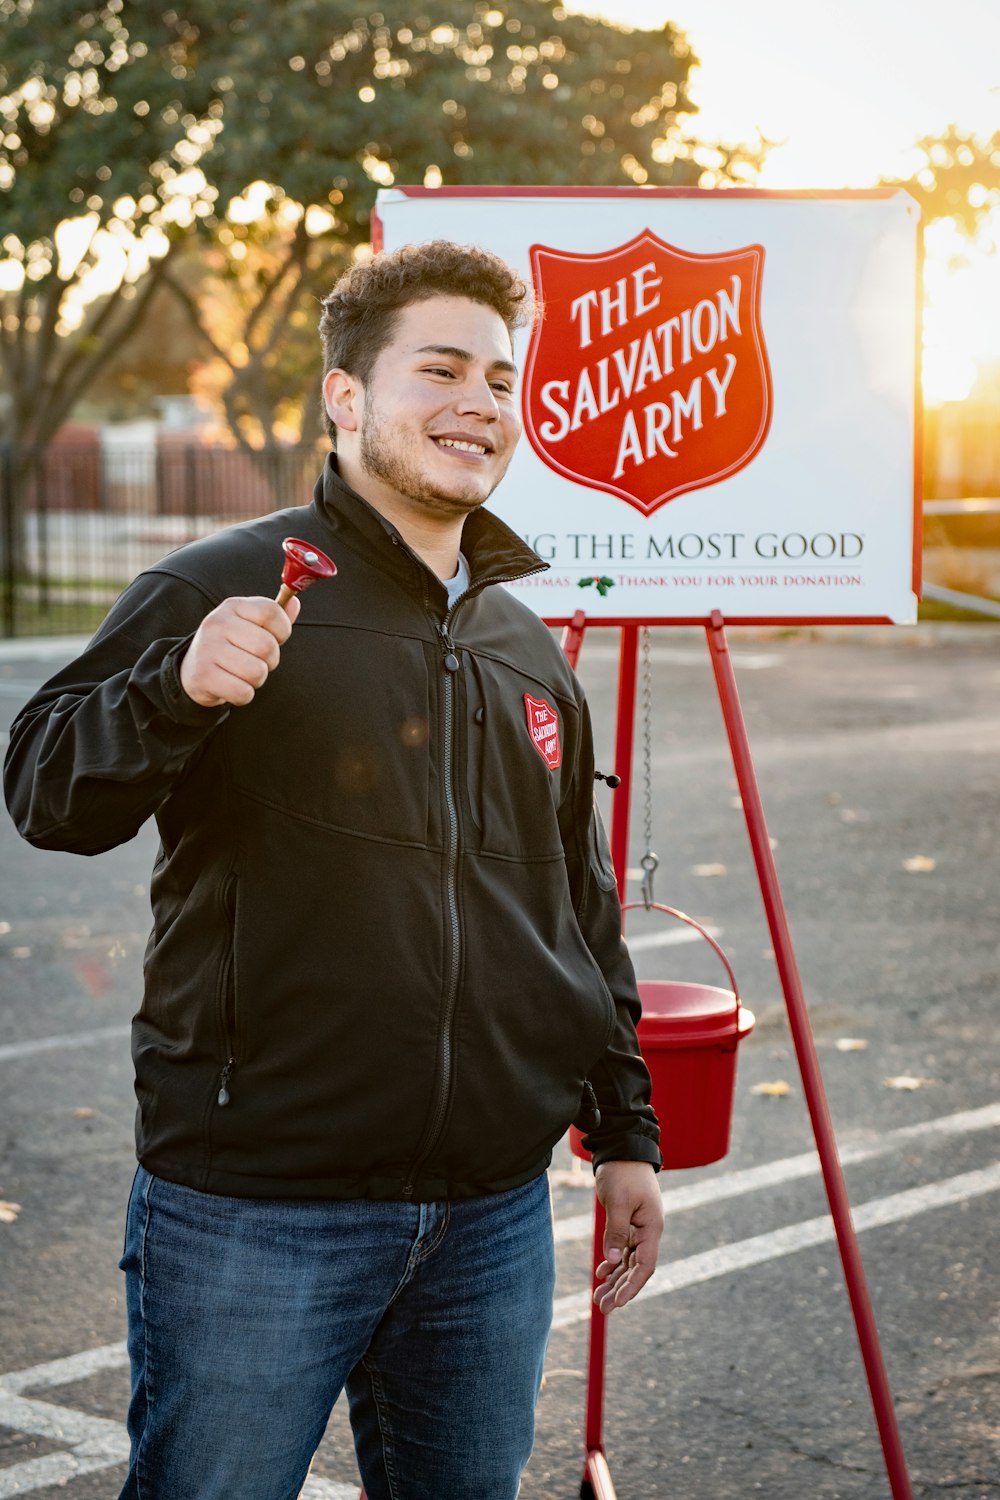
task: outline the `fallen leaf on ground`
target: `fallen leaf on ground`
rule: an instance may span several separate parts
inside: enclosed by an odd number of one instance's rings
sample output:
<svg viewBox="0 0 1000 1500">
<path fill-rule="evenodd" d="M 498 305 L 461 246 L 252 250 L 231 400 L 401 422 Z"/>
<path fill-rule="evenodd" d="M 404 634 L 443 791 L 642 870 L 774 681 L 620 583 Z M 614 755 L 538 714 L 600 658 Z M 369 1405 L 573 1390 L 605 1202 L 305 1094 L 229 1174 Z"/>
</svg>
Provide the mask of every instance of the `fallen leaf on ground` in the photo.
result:
<svg viewBox="0 0 1000 1500">
<path fill-rule="evenodd" d="M 902 861 L 902 868 L 908 872 L 926 872 L 933 871 L 936 867 L 936 859 L 926 856 L 916 856 Z"/>
<path fill-rule="evenodd" d="M 0 1200 L 0 1223 L 14 1223 L 21 1211 L 21 1205 L 17 1203 Z"/>
<path fill-rule="evenodd" d="M 727 866 L 723 864 L 715 863 L 699 864 L 691 867 L 691 873 L 696 876 L 701 877 L 710 877 L 723 876 L 728 873 Z"/>
<path fill-rule="evenodd" d="M 90 1107 L 77 1107 L 72 1112 L 74 1118 L 79 1119 L 88 1119 L 96 1115 L 96 1110 Z"/>
<path fill-rule="evenodd" d="M 861 809 L 844 808 L 840 812 L 840 819 L 846 823 L 855 823 L 866 822 L 870 820 L 870 816 L 868 812 Z"/>
<path fill-rule="evenodd" d="M 883 1078 L 883 1085 L 889 1088 L 902 1091 L 912 1091 L 920 1088 L 937 1086 L 938 1080 L 907 1075 Z"/>
<path fill-rule="evenodd" d="M 5 920 L 0 923 L 0 935 L 6 935 L 10 933 L 11 929 L 11 924 Z"/>
<path fill-rule="evenodd" d="M 782 1080 L 764 1082 L 751 1087 L 751 1094 L 762 1097 L 784 1097 L 790 1094 L 791 1090 L 790 1085 Z"/>
<path fill-rule="evenodd" d="M 11 956 L 18 959 L 30 958 L 32 950 L 27 946 L 20 947 L 16 947 L 11 950 Z"/>
<path fill-rule="evenodd" d="M 869 1044 L 867 1040 L 858 1038 L 843 1037 L 836 1039 L 835 1044 L 836 1050 L 843 1052 L 853 1052 L 866 1050 Z"/>
<path fill-rule="evenodd" d="M 91 937 L 91 929 L 86 924 L 68 927 L 62 931 L 61 938 L 64 946 L 74 948 L 85 945 Z"/>
</svg>

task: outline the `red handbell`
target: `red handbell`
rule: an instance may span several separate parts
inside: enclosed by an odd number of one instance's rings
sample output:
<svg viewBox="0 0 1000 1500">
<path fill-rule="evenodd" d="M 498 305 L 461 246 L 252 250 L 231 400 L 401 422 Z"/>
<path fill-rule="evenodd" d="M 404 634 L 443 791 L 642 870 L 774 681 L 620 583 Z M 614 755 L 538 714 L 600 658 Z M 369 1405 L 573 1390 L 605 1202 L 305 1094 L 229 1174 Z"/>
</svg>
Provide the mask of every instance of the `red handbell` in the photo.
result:
<svg viewBox="0 0 1000 1500">
<path fill-rule="evenodd" d="M 326 554 L 312 544 L 289 536 L 282 543 L 285 559 L 281 577 L 281 587 L 275 600 L 284 608 L 293 595 L 300 593 L 317 581 L 336 576 L 337 567 Z"/>
</svg>

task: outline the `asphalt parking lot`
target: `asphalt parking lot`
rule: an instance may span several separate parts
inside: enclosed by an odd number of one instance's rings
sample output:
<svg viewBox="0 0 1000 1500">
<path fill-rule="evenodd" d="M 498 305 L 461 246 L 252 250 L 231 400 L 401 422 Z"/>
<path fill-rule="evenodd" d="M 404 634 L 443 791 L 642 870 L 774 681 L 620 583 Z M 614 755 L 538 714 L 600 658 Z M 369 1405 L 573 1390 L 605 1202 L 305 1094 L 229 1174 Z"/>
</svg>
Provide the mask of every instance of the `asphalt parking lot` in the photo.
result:
<svg viewBox="0 0 1000 1500">
<path fill-rule="evenodd" d="M 993 626 L 925 625 L 892 629 L 731 633 L 735 668 L 915 1493 L 981 1500 L 1000 1494 L 1000 1274 L 997 1264 L 1000 983 L 1000 637 Z M 873 1499 L 889 1493 L 704 640 L 697 630 L 653 632 L 653 777 L 657 896 L 706 923 L 726 948 L 758 1025 L 740 1051 L 732 1151 L 714 1166 L 665 1175 L 667 1223 L 661 1269 L 642 1301 L 612 1318 L 607 1377 L 606 1449 L 620 1500 Z M 137 1003 L 155 833 L 92 860 L 28 849 L 5 818 L 0 838 L 0 1178 L 0 1218 L 0 1496 L 107 1500 L 121 1484 L 128 1382 L 118 1254 L 133 1162 L 128 1020 Z M 578 1494 L 582 1454 L 591 1190 L 561 1149 L 552 1173 L 559 1261 L 556 1320 L 523 1500 L 553 1500 Z M 640 977 L 720 980 L 716 958 L 654 914 L 636 913 L 627 926 Z M 0 648 L 0 731 L 69 648 L 25 642 Z M 616 635 L 591 633 L 579 661 L 598 725 L 600 766 L 611 766 Z M 346 1416 L 337 1406 L 304 1496 L 345 1500 L 358 1492 Z M 630 865 L 639 863 L 643 797 L 636 787 Z"/>
</svg>

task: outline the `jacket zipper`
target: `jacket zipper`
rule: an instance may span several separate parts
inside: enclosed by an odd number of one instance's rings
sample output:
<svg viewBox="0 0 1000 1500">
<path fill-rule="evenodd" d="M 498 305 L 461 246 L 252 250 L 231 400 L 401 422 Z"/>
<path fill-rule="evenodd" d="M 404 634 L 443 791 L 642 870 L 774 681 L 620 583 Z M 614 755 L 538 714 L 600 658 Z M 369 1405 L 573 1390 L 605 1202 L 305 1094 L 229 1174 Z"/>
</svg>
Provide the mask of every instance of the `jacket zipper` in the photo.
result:
<svg viewBox="0 0 1000 1500">
<path fill-rule="evenodd" d="M 461 950 L 461 930 L 459 918 L 457 878 L 459 843 L 458 812 L 454 781 L 455 741 L 455 683 L 460 663 L 448 630 L 456 609 L 469 597 L 487 584 L 516 581 L 513 577 L 497 575 L 478 580 L 453 603 L 437 628 L 443 653 L 444 684 L 443 717 L 444 756 L 443 782 L 448 831 L 446 850 L 446 911 L 449 928 L 450 948 L 444 1008 L 440 1036 L 440 1084 L 434 1107 L 419 1150 L 401 1190 L 403 1198 L 411 1199 L 417 1174 L 440 1141 L 453 1089 L 452 1065 L 453 1059 L 452 1033 L 458 997 Z M 425 605 L 429 604 L 425 589 Z"/>
<path fill-rule="evenodd" d="M 458 995 L 461 947 L 461 934 L 458 909 L 457 873 L 458 861 L 458 814 L 454 783 L 455 680 L 460 664 L 448 631 L 451 610 L 437 629 L 441 639 L 444 672 L 443 727 L 444 749 L 443 782 L 447 823 L 446 864 L 446 911 L 449 934 L 449 960 L 440 1038 L 440 1084 L 433 1112 L 424 1135 L 425 1144 L 413 1164 L 402 1190 L 404 1198 L 411 1198 L 418 1170 L 431 1154 L 440 1138 L 452 1091 L 452 1031 Z"/>
</svg>

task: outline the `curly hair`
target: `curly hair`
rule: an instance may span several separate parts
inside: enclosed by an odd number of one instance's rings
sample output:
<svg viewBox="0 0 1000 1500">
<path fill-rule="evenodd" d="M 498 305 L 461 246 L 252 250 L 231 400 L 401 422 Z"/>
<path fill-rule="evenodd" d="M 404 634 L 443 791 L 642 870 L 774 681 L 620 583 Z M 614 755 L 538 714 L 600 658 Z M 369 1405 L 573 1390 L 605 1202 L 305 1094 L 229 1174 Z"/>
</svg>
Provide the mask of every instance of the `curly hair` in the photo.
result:
<svg viewBox="0 0 1000 1500">
<path fill-rule="evenodd" d="M 437 296 L 462 296 L 496 310 L 510 333 L 529 322 L 529 291 L 521 277 L 501 259 L 483 248 L 439 240 L 406 246 L 355 264 L 344 273 L 323 302 L 319 328 L 324 351 L 324 376 L 332 369 L 344 369 L 366 384 L 380 352 L 391 340 L 399 312 L 411 303 Z M 336 429 L 324 407 L 326 431 L 333 440 Z"/>
</svg>

